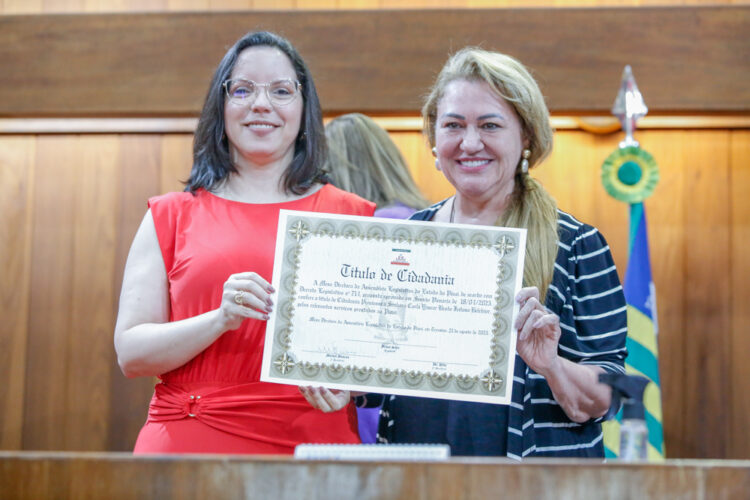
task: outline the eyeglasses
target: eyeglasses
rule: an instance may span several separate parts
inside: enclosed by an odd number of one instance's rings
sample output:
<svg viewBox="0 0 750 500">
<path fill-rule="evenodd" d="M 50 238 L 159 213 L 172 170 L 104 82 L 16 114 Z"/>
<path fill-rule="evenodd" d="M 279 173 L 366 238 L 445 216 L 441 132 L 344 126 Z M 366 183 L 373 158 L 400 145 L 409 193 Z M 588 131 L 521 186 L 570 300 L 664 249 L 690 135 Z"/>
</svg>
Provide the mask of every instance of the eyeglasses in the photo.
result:
<svg viewBox="0 0 750 500">
<path fill-rule="evenodd" d="M 278 80 L 268 83 L 261 84 L 250 80 L 238 79 L 226 80 L 223 84 L 226 94 L 232 103 L 240 105 L 245 105 L 254 101 L 258 94 L 259 88 L 264 87 L 268 98 L 271 103 L 275 105 L 286 105 L 292 102 L 298 95 L 300 86 L 299 82 L 289 79 Z"/>
</svg>

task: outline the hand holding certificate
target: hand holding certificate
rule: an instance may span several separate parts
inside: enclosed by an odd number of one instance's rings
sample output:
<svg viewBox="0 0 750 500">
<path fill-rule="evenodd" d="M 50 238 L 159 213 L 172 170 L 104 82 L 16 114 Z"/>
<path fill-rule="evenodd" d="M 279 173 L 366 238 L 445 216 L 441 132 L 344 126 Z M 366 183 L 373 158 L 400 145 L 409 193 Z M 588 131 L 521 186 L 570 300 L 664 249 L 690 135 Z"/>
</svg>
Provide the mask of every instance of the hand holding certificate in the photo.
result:
<svg viewBox="0 0 750 500">
<path fill-rule="evenodd" d="M 277 305 L 267 325 L 261 380 L 286 384 L 320 385 L 332 388 L 505 404 L 510 402 L 516 338 L 512 320 L 518 308 L 514 298 L 521 286 L 526 232 L 518 229 L 419 222 L 287 211 L 281 210 L 272 285 L 278 290 Z"/>
</svg>

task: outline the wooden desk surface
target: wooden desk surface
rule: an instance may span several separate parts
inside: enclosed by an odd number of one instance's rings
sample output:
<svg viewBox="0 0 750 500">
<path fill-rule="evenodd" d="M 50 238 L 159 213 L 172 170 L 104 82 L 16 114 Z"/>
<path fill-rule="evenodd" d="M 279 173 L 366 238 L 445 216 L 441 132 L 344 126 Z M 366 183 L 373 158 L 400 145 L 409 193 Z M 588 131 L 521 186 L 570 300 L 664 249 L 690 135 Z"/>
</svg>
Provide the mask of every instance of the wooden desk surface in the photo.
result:
<svg viewBox="0 0 750 500">
<path fill-rule="evenodd" d="M 124 498 L 279 499 L 452 499 L 491 498 L 618 499 L 623 498 L 750 499 L 750 461 L 671 460 L 660 464 L 564 460 L 528 460 L 521 463 L 495 458 L 456 458 L 443 462 L 302 461 L 278 456 L 183 455 L 133 456 L 127 453 L 0 452 L 0 499 L 30 498 L 91 498 L 114 499 Z"/>
</svg>

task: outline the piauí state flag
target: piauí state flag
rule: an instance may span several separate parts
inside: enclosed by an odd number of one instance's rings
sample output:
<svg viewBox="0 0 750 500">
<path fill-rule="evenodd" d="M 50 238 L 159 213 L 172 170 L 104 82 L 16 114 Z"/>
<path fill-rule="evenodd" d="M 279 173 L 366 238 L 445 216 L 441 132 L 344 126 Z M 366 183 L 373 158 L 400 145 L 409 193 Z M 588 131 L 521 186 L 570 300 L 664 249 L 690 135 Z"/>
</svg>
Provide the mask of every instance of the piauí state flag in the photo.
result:
<svg viewBox="0 0 750 500">
<path fill-rule="evenodd" d="M 652 382 L 647 387 L 644 394 L 644 401 L 648 434 L 648 461 L 660 461 L 664 459 L 665 453 L 663 441 L 661 396 L 658 365 L 656 295 L 651 272 L 645 211 L 643 203 L 630 204 L 630 221 L 629 260 L 625 276 L 624 291 L 627 304 L 627 320 L 628 334 L 626 342 L 628 353 L 626 360 L 626 373 L 643 375 Z M 619 453 L 619 427 L 620 413 L 616 419 L 603 423 L 605 454 L 606 458 L 616 458 Z"/>
</svg>

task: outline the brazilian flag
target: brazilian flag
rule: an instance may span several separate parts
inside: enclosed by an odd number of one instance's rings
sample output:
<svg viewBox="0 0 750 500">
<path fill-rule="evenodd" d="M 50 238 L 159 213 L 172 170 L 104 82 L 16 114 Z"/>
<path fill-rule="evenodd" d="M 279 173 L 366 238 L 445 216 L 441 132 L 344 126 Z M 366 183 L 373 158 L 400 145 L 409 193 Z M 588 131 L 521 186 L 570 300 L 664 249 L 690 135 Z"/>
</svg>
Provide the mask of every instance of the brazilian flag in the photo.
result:
<svg viewBox="0 0 750 500">
<path fill-rule="evenodd" d="M 659 179 L 658 167 L 652 156 L 640 147 L 631 145 L 617 149 L 602 164 L 602 181 L 607 192 L 616 199 L 630 204 L 629 259 L 625 276 L 624 291 L 627 304 L 627 319 L 628 333 L 626 344 L 628 351 L 625 368 L 627 373 L 641 375 L 651 380 L 644 393 L 644 401 L 649 440 L 648 457 L 649 461 L 662 461 L 665 455 L 663 440 L 661 399 L 658 360 L 657 336 L 658 330 L 655 287 L 652 279 L 645 211 L 642 201 L 651 195 Z M 615 420 L 608 421 L 603 424 L 605 454 L 606 458 L 616 458 L 619 454 L 619 429 L 620 413 Z"/>
</svg>

